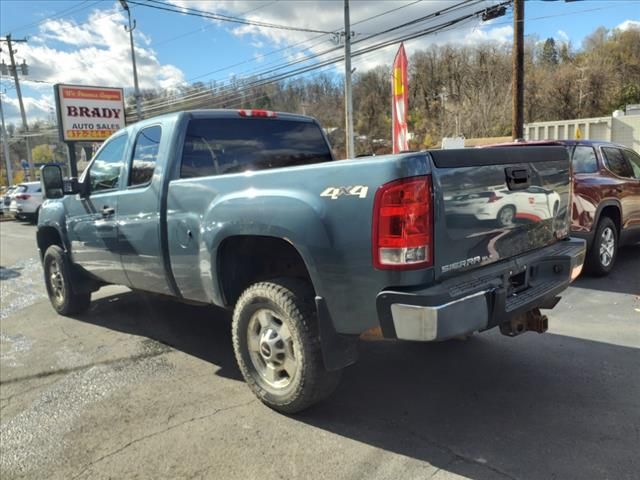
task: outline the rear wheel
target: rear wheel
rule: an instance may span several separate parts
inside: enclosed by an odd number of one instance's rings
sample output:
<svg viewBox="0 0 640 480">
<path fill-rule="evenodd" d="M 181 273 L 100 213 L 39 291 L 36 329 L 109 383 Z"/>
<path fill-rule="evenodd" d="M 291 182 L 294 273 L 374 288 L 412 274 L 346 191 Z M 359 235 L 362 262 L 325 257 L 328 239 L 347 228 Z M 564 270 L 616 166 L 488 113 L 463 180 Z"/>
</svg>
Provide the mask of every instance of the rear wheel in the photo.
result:
<svg viewBox="0 0 640 480">
<path fill-rule="evenodd" d="M 597 276 L 603 276 L 609 274 L 613 268 L 617 254 L 618 242 L 618 234 L 617 229 L 613 221 L 608 217 L 603 217 L 599 222 L 596 231 L 593 243 L 588 255 L 588 266 L 591 273 Z"/>
<path fill-rule="evenodd" d="M 45 283 L 50 301 L 54 309 L 61 315 L 69 315 L 83 312 L 89 308 L 91 296 L 91 293 L 74 293 L 71 281 L 71 266 L 67 256 L 63 249 L 56 245 L 49 246 L 45 253 L 43 263 L 45 279 Z"/>
<path fill-rule="evenodd" d="M 324 368 L 316 319 L 313 290 L 304 282 L 292 279 L 281 279 L 254 284 L 241 295 L 234 310 L 232 332 L 235 355 L 243 377 L 256 396 L 269 407 L 284 413 L 296 413 L 329 396 L 337 386 L 341 375 L 340 371 L 329 372 Z"/>
</svg>

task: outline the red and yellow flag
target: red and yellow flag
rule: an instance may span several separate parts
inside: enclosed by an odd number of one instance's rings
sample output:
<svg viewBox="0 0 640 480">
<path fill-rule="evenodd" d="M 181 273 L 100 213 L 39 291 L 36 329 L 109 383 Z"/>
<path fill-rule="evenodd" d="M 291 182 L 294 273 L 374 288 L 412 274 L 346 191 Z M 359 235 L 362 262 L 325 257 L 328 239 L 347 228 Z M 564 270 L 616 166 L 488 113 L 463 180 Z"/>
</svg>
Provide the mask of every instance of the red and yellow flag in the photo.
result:
<svg viewBox="0 0 640 480">
<path fill-rule="evenodd" d="M 401 44 L 394 60 L 392 72 L 392 117 L 393 121 L 392 130 L 393 153 L 397 153 L 408 150 L 408 128 L 407 123 L 408 101 L 408 84 L 407 67 L 408 63 L 403 43 Z"/>
</svg>

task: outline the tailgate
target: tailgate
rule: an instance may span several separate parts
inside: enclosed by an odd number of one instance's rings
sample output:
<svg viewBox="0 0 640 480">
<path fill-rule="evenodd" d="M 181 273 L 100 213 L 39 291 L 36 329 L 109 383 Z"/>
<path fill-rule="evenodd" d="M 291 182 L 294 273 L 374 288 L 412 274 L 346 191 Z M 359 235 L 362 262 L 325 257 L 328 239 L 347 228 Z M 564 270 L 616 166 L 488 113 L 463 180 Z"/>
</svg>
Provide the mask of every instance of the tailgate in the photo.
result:
<svg viewBox="0 0 640 480">
<path fill-rule="evenodd" d="M 549 245 L 568 235 L 568 217 L 570 201 L 570 181 L 568 152 L 562 146 L 518 146 L 493 148 L 431 151 L 436 208 L 434 219 L 434 264 L 437 277 L 450 276 Z"/>
</svg>

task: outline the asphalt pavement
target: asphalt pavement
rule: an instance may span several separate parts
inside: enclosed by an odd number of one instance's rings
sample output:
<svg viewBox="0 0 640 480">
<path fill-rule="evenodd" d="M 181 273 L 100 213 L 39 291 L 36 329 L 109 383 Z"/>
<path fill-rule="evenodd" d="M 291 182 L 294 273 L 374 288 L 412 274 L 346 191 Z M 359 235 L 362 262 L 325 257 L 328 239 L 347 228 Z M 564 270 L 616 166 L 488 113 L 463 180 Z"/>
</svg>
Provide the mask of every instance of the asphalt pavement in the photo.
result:
<svg viewBox="0 0 640 480">
<path fill-rule="evenodd" d="M 56 315 L 47 301 L 35 247 L 35 227 L 17 222 L 1 222 L 0 231 L 0 478 L 66 479 L 147 478 L 295 479 L 300 478 L 355 479 L 637 479 L 640 472 L 640 247 L 622 249 L 614 273 L 602 279 L 584 277 L 576 281 L 550 315 L 550 332 L 507 338 L 492 330 L 467 340 L 432 344 L 392 342 L 362 342 L 360 362 L 346 369 L 340 387 L 329 400 L 300 415 L 289 417 L 273 412 L 257 401 L 242 381 L 233 356 L 228 313 L 218 309 L 191 306 L 110 286 L 95 294 L 90 311 L 73 319 Z"/>
</svg>

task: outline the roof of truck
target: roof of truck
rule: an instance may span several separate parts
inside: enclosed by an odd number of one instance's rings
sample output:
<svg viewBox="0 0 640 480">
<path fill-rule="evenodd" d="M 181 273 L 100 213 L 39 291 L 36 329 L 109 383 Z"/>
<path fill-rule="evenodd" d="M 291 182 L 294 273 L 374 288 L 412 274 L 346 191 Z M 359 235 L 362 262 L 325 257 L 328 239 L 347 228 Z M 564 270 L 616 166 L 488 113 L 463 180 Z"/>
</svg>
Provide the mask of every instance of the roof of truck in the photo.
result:
<svg viewBox="0 0 640 480">
<path fill-rule="evenodd" d="M 298 114 L 283 112 L 278 112 L 261 109 L 196 109 L 192 110 L 185 110 L 156 116 L 144 119 L 131 125 L 151 123 L 161 118 L 173 118 L 184 115 L 191 115 L 197 118 L 258 118 L 283 119 L 310 122 L 317 122 L 313 117 Z"/>
</svg>

